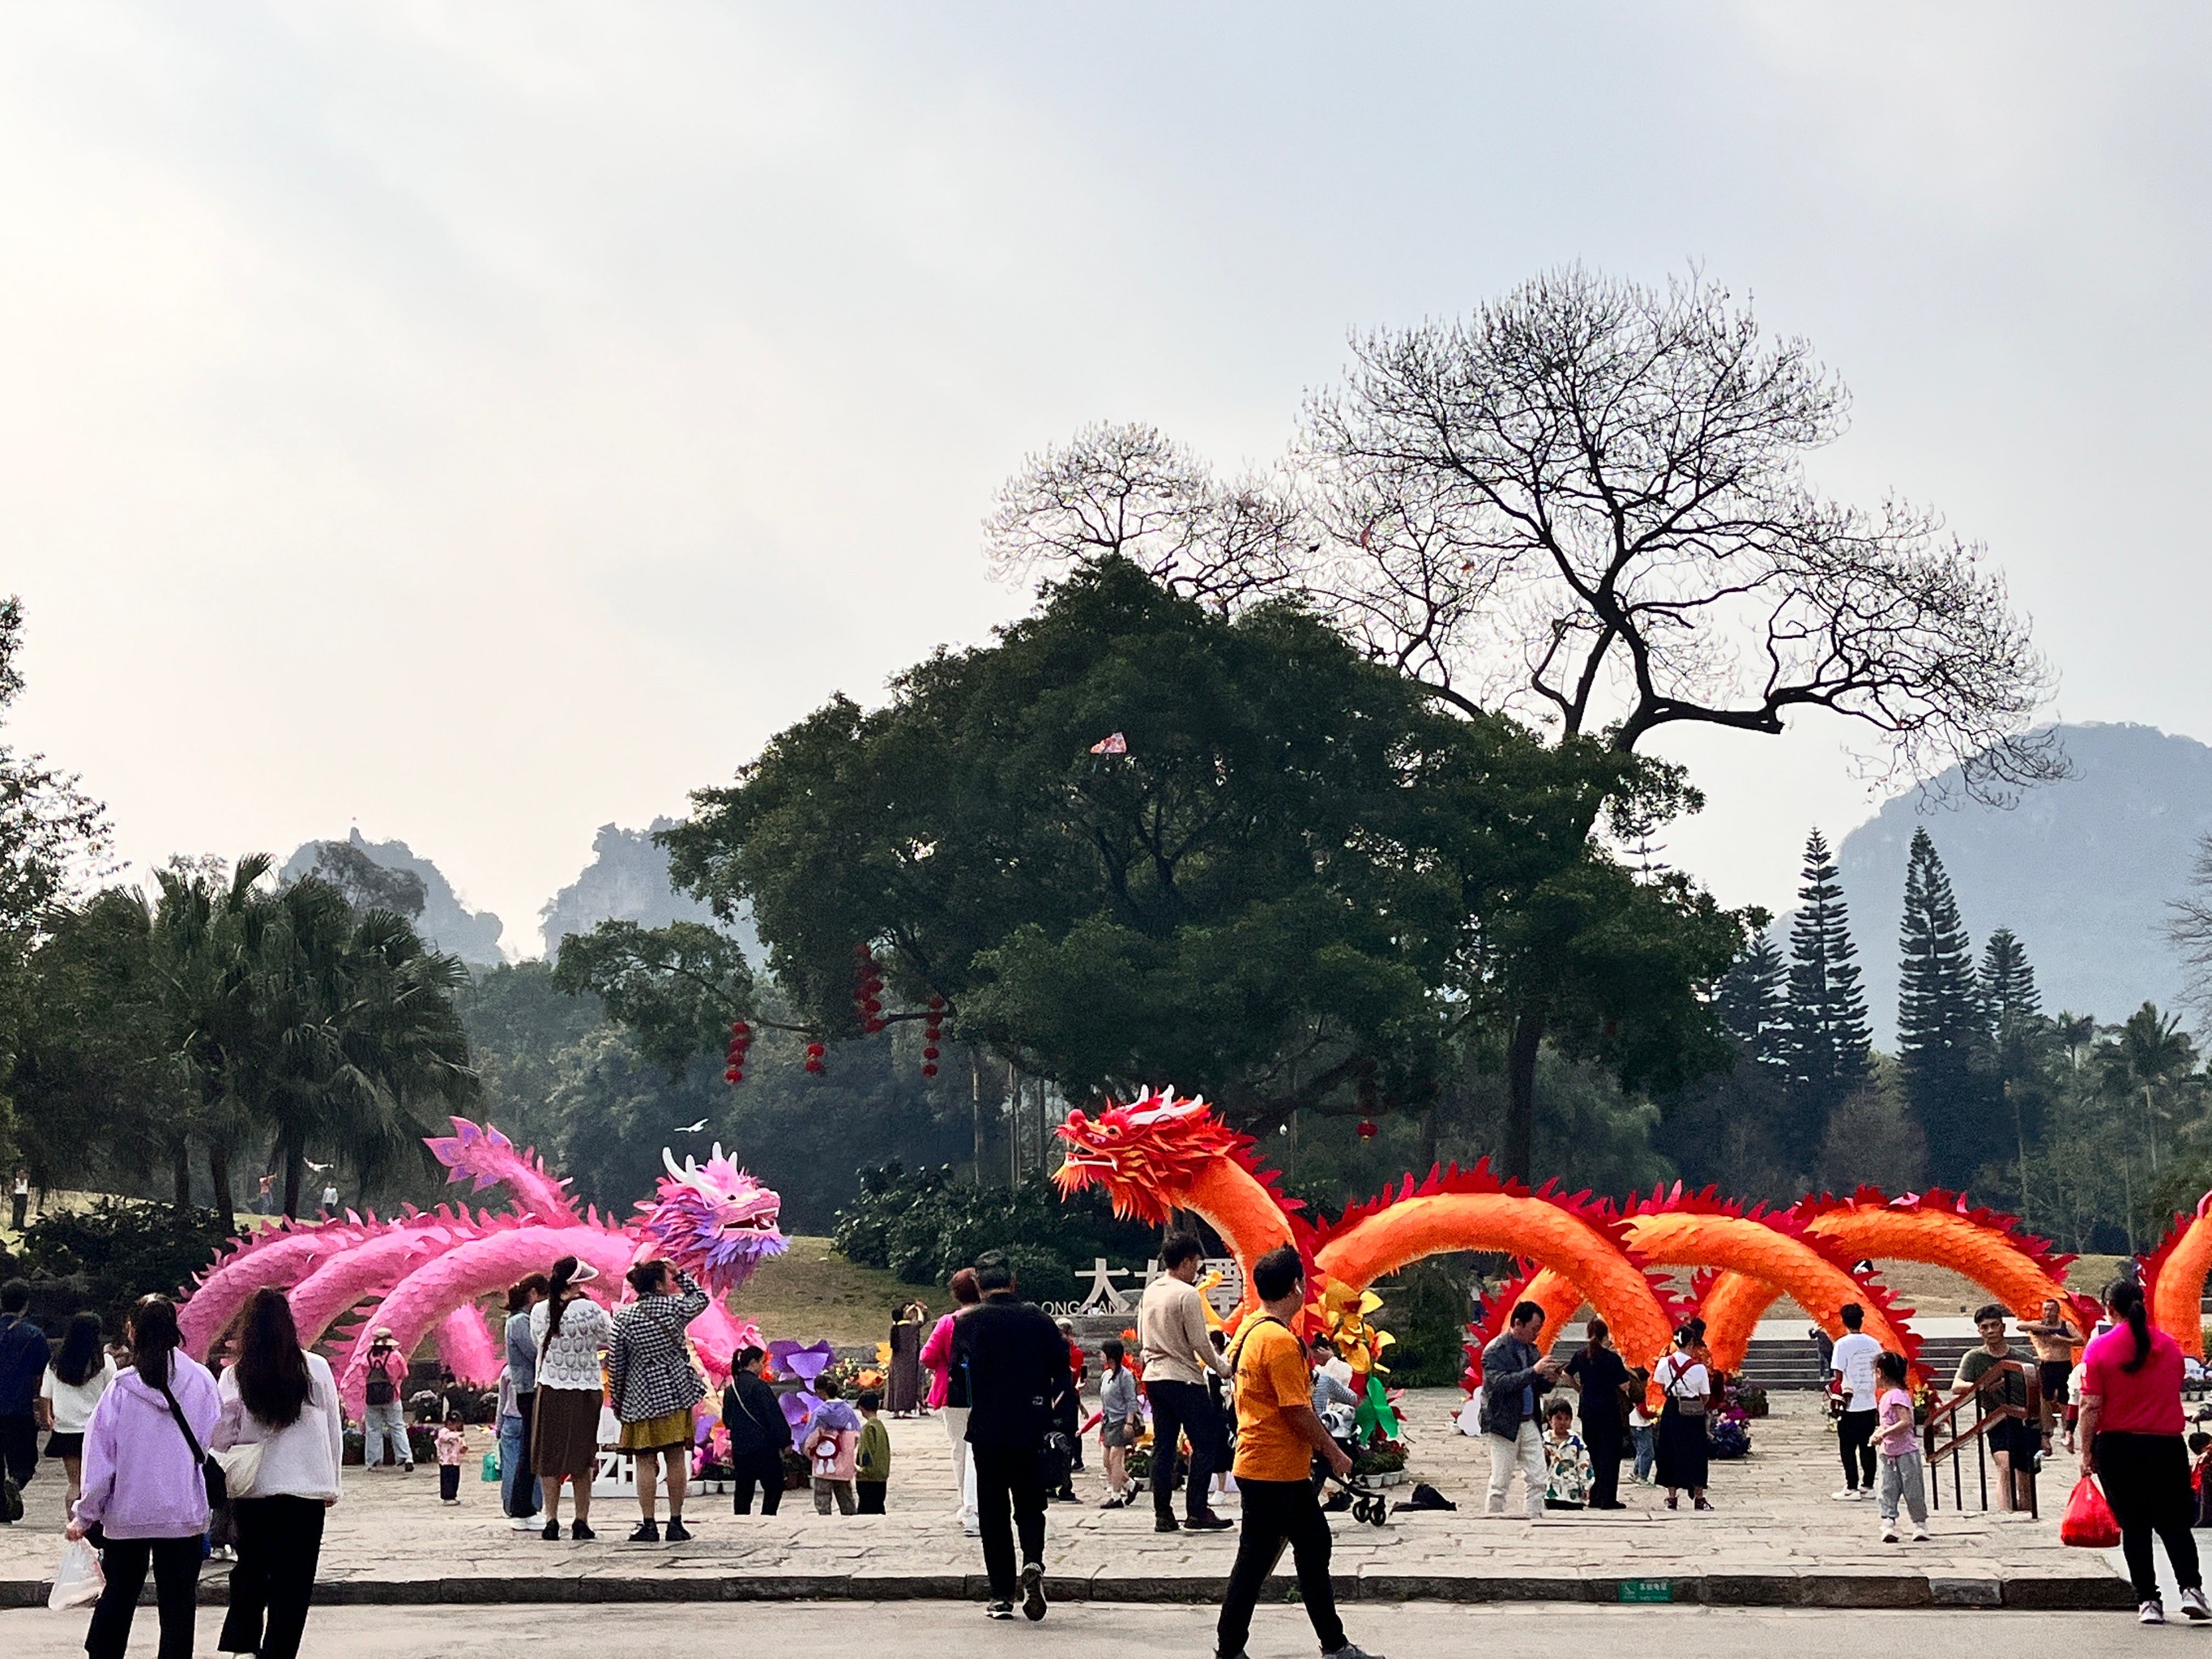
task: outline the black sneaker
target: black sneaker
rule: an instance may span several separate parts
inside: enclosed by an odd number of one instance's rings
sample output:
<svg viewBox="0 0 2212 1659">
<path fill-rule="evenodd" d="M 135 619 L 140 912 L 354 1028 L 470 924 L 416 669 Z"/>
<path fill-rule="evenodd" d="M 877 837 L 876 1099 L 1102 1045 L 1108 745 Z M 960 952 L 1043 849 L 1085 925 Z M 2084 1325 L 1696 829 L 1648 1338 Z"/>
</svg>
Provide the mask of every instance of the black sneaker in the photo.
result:
<svg viewBox="0 0 2212 1659">
<path fill-rule="evenodd" d="M 998 1620 L 1010 1620 L 1014 1617 L 1012 1604 L 1003 1601 L 994 1601 L 988 1605 L 986 1611 L 988 1618 Z"/>
<path fill-rule="evenodd" d="M 1383 1659 L 1382 1656 L 1369 1653 L 1348 1641 L 1342 1647 L 1324 1653 L 1323 1659 Z"/>
<path fill-rule="evenodd" d="M 657 1520 L 648 1518 L 641 1521 L 629 1537 L 628 1541 L 635 1543 L 658 1543 L 661 1538 Z"/>
<path fill-rule="evenodd" d="M 1025 1565 L 1021 1571 L 1020 1582 L 1024 1616 L 1033 1622 L 1042 1620 L 1047 1611 L 1047 1603 L 1043 1588 L 1044 1568 L 1041 1563 L 1032 1561 Z"/>
<path fill-rule="evenodd" d="M 1195 1531 L 1216 1531 L 1232 1528 L 1236 1523 L 1209 1510 L 1190 1517 L 1183 1522 L 1183 1529 Z"/>
<path fill-rule="evenodd" d="M 1181 1530 L 1181 1526 L 1171 1515 L 1156 1515 L 1155 1529 L 1157 1533 L 1175 1533 Z"/>
<path fill-rule="evenodd" d="M 665 1541 L 674 1543 L 690 1541 L 694 1535 L 684 1524 L 680 1517 L 672 1517 L 665 1530 Z"/>
<path fill-rule="evenodd" d="M 587 1524 L 580 1521 L 571 1522 L 569 1536 L 573 1540 L 589 1541 L 596 1538 L 595 1531 Z"/>
<path fill-rule="evenodd" d="M 540 1534 L 541 1538 L 546 1541 L 557 1541 L 561 1536 L 560 1524 L 556 1519 L 548 1518 Z"/>
</svg>

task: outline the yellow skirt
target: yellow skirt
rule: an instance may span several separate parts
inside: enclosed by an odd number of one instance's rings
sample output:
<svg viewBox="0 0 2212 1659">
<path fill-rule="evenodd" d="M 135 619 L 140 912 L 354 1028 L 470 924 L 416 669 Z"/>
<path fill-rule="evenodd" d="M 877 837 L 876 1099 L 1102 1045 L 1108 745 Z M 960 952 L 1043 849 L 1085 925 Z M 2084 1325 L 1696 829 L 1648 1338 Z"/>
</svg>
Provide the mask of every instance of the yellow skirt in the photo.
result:
<svg viewBox="0 0 2212 1659">
<path fill-rule="evenodd" d="M 694 1437 L 692 1410 L 687 1407 L 652 1418 L 621 1424 L 617 1448 L 625 1452 L 655 1451 L 690 1445 Z"/>
</svg>

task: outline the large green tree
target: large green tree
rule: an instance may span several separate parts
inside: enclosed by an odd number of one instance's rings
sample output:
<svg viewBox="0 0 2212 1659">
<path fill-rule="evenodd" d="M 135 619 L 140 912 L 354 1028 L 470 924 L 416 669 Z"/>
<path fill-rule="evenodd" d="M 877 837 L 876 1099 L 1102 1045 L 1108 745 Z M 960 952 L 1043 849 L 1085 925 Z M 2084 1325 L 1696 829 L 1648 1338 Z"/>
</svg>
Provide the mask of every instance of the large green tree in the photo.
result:
<svg viewBox="0 0 2212 1659">
<path fill-rule="evenodd" d="M 1925 778 L 1958 769 L 1969 791 L 2000 794 L 2063 769 L 2051 744 L 2028 731 L 2048 679 L 2001 580 L 1932 510 L 1894 500 L 1871 509 L 1822 495 L 1806 474 L 1805 458 L 1842 434 L 1849 394 L 1802 338 L 1763 335 L 1746 305 L 1701 277 L 1654 289 L 1571 267 L 1543 274 L 1468 316 L 1358 335 L 1345 383 L 1312 396 L 1287 478 L 1217 479 L 1198 459 L 1146 427 L 1096 427 L 1030 462 L 1006 487 L 990 526 L 992 556 L 1007 569 L 1067 568 L 1111 553 L 1134 556 L 1157 580 L 1229 611 L 1294 593 L 1443 706 L 1518 714 L 1565 745 L 1593 740 L 1626 754 L 1683 724 L 1777 735 L 1814 710 L 1844 714 L 1872 737 L 1894 769 Z M 1537 1054 L 1555 1014 L 1536 976 L 1507 1046 L 1513 1103 L 1505 1162 L 1524 1173 L 1532 1145 Z"/>
<path fill-rule="evenodd" d="M 1809 833 L 1804 851 L 1798 910 L 1791 928 L 1791 951 L 1780 1043 L 1788 1083 L 1787 1106 L 1781 1134 L 1784 1154 L 1800 1171 L 1808 1168 L 1836 1109 L 1869 1079 L 1871 1035 L 1839 873 L 1825 838 L 1817 828 Z"/>
<path fill-rule="evenodd" d="M 1966 1187 L 1985 1164 L 2006 1156 L 2012 1137 L 1987 1060 L 1987 1031 L 1971 944 L 1941 858 L 1924 828 L 1916 830 L 1909 854 L 1900 942 L 1899 1054 L 1905 1096 L 1928 1140 L 1934 1178 L 1954 1189 Z"/>
<path fill-rule="evenodd" d="M 30 963 L 55 917 L 78 884 L 96 875 L 110 845 L 106 809 L 84 793 L 76 778 L 52 766 L 43 756 L 20 751 L 4 736 L 9 710 L 25 686 L 19 659 L 23 635 L 23 612 L 18 599 L 0 597 L 0 1084 L 17 1067 L 22 1044 L 51 1034 L 44 1018 L 33 1012 L 39 999 L 62 989 L 51 977 L 44 987 L 33 985 Z M 10 1163 L 41 1157 L 40 1128 L 15 1128 L 12 1091 L 0 1086 L 0 1154 L 11 1154 Z"/>
<path fill-rule="evenodd" d="M 1592 742 L 1545 749 L 1507 720 L 1442 711 L 1294 604 L 1261 605 L 1228 617 L 1164 590 L 1126 560 L 1108 557 L 1080 568 L 988 647 L 939 653 L 898 678 L 888 705 L 870 712 L 842 697 L 776 737 L 732 787 L 699 792 L 690 819 L 666 834 L 675 873 L 726 915 L 749 905 L 776 981 L 810 1028 L 835 1037 L 860 1030 L 853 987 L 855 945 L 873 946 L 886 969 L 893 1017 L 914 1018 L 930 995 L 945 999 L 957 1030 L 1080 1096 L 1161 1082 L 1206 1091 L 1248 1123 L 1305 1108 L 1366 1114 L 1431 1103 L 1448 1048 L 1511 1005 L 1541 999 L 1564 1050 L 1606 1060 L 1628 1083 L 1670 1085 L 1725 1059 L 1706 994 L 1745 936 L 1743 921 L 1675 874 L 1640 880 L 1589 841 L 1586 826 L 1607 810 L 1657 817 L 1690 799 L 1676 775 Z"/>
</svg>

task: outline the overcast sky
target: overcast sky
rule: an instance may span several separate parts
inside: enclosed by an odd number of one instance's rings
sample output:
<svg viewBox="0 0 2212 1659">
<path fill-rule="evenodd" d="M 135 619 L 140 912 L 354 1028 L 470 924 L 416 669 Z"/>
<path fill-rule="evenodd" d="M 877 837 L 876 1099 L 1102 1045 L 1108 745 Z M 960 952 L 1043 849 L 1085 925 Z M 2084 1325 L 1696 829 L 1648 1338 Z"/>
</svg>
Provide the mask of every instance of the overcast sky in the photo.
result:
<svg viewBox="0 0 2212 1659">
<path fill-rule="evenodd" d="M 537 908 L 586 861 L 595 826 L 670 813 L 836 689 L 865 699 L 939 641 L 978 641 L 1024 603 L 981 569 L 977 523 L 1019 458 L 1096 418 L 1152 420 L 1231 466 L 1281 453 L 1304 391 L 1340 373 L 1346 330 L 1453 313 L 1570 258 L 1655 282 L 1697 261 L 1779 331 L 1808 335 L 1854 389 L 1855 428 L 1820 465 L 1838 491 L 1932 500 L 1994 552 L 2061 672 L 2064 719 L 2141 720 L 2212 739 L 2199 483 L 2206 474 L 2212 13 L 2192 7 L 1190 7 L 562 5 L 113 5 L 73 0 L 0 21 L 0 584 L 27 604 L 31 684 L 12 735 L 85 775 L 139 871 L 173 852 L 236 854 L 346 831 L 405 838 L 534 952 Z M 1713 802 L 1670 846 L 1731 902 L 1786 903 L 1808 824 L 1840 835 L 1872 810 L 1825 721 L 1778 739 L 1719 734 L 1677 747 Z"/>
</svg>

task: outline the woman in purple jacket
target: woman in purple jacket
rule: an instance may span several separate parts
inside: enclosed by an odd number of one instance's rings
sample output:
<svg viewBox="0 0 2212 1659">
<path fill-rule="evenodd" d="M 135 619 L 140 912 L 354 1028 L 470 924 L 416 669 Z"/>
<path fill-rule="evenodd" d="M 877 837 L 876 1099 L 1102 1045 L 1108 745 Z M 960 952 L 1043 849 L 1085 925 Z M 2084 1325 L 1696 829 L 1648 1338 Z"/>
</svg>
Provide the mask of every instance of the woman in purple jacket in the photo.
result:
<svg viewBox="0 0 2212 1659">
<path fill-rule="evenodd" d="M 89 1659 L 122 1659 L 149 1564 L 155 1579 L 160 1630 L 159 1659 L 191 1659 L 193 1649 L 196 1589 L 209 1514 L 201 1459 L 220 1414 L 216 1383 L 207 1369 L 181 1352 L 175 1309 L 167 1297 L 153 1294 L 139 1300 L 128 1320 L 133 1367 L 123 1371 L 96 1406 L 84 1433 L 82 1496 L 65 1534 L 73 1540 L 91 1534 L 102 1551 L 106 1585 L 94 1612 L 85 1645 Z"/>
</svg>

